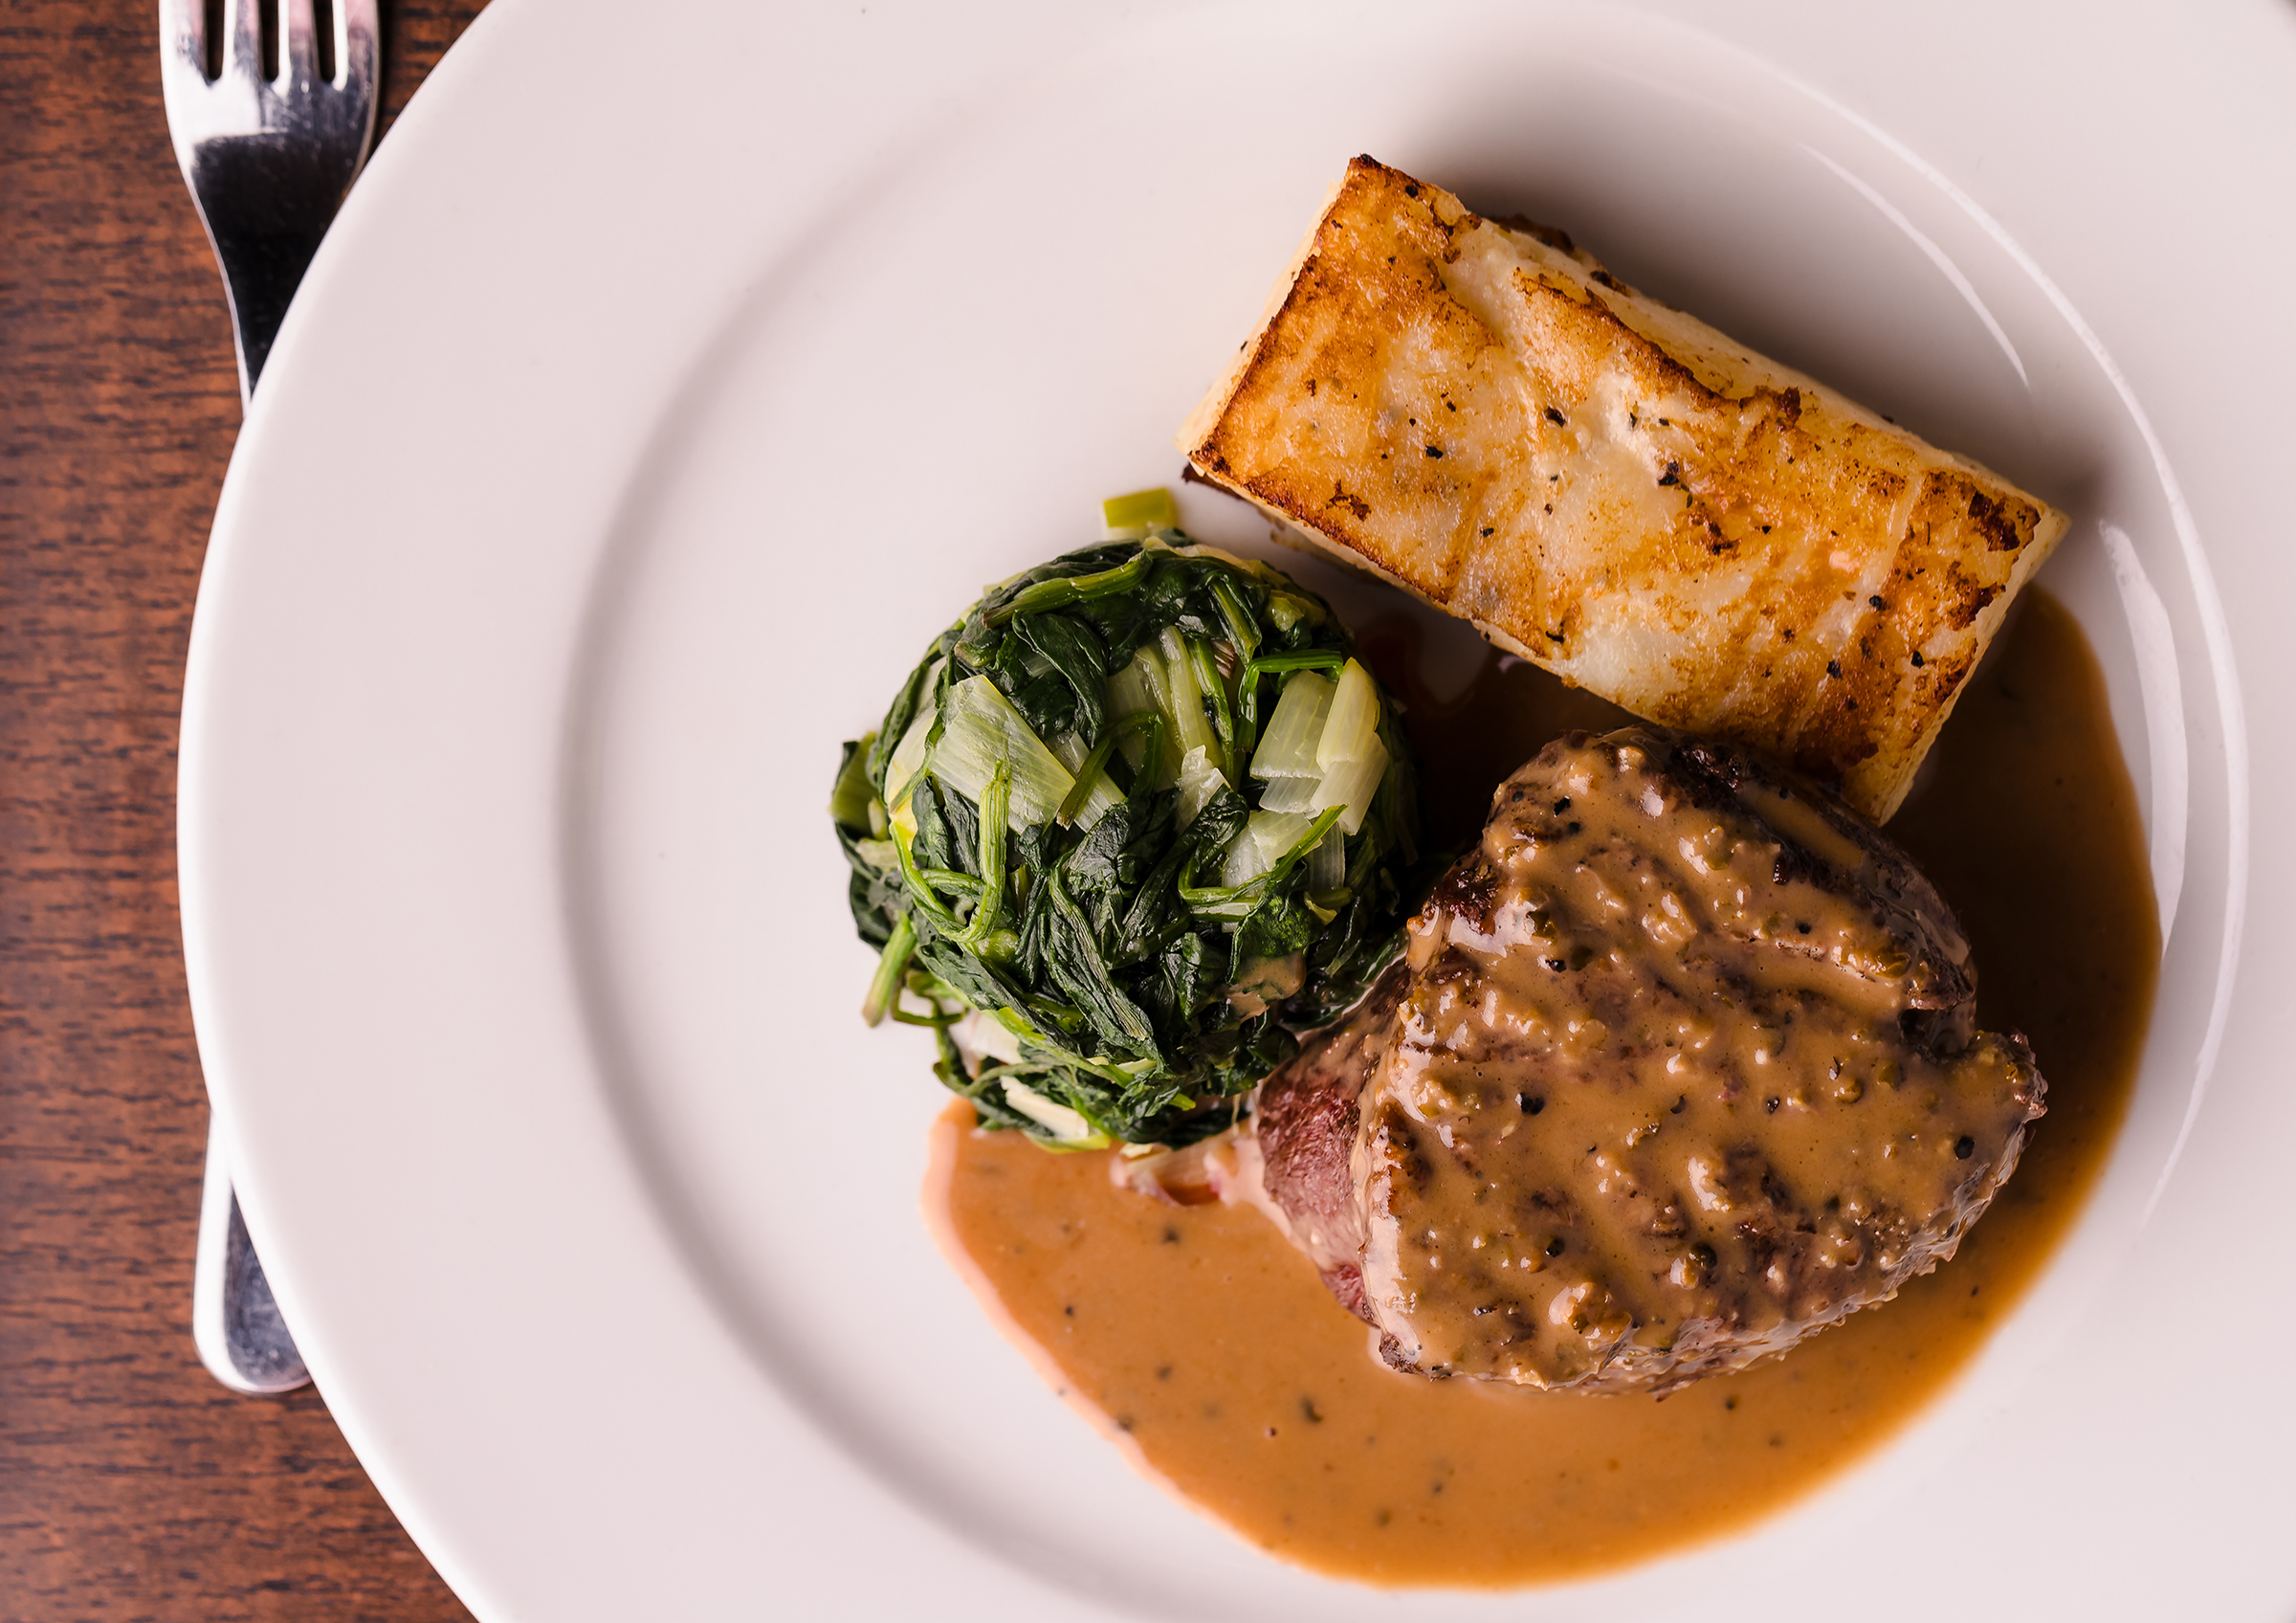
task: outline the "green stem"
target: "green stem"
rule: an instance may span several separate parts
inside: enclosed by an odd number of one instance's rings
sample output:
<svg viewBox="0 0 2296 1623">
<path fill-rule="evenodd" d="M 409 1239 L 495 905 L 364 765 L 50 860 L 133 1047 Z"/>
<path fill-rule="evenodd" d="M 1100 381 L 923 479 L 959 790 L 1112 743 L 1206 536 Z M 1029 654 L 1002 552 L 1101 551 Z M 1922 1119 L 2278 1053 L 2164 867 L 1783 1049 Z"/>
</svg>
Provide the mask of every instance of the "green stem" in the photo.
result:
<svg viewBox="0 0 2296 1623">
<path fill-rule="evenodd" d="M 1193 637 L 1184 639 L 1200 687 L 1214 700 L 1214 720 L 1223 756 L 1220 767 L 1231 785 L 1239 781 L 1240 763 L 1236 751 L 1236 723 L 1226 682 L 1220 671 L 1217 656 L 1208 644 Z"/>
<path fill-rule="evenodd" d="M 954 934 L 961 928 L 962 923 L 952 909 L 942 901 L 916 863 L 907 843 L 900 838 L 896 829 L 894 841 L 900 861 L 907 891 L 912 900 L 948 933 Z"/>
<path fill-rule="evenodd" d="M 916 936 L 912 918 L 904 912 L 897 921 L 882 953 L 865 997 L 862 1013 L 866 1023 L 872 1027 L 880 1024 L 888 1012 L 897 1004 L 902 980 L 916 945 Z"/>
<path fill-rule="evenodd" d="M 982 889 L 982 881 L 974 876 L 956 870 L 919 867 L 916 872 L 938 891 L 955 891 L 962 895 L 975 896 Z"/>
<path fill-rule="evenodd" d="M 1222 575 L 1212 580 L 1212 592 L 1221 610 L 1239 656 L 1248 662 L 1256 653 L 1259 637 L 1254 617 L 1230 580 Z"/>
<path fill-rule="evenodd" d="M 894 1005 L 888 1012 L 890 1018 L 898 1023 L 934 1028 L 947 1028 L 965 1017 L 960 1013 L 914 1014 Z"/>
<path fill-rule="evenodd" d="M 970 921 L 959 939 L 967 946 L 978 946 L 996 926 L 1001 915 L 1006 878 L 1006 850 L 1011 796 L 1011 764 L 1000 761 L 984 789 L 980 808 L 979 834 L 980 899 Z"/>
<path fill-rule="evenodd" d="M 1192 854 L 1181 876 L 1177 891 L 1182 902 L 1199 911 L 1226 910 L 1247 902 L 1247 912 L 1258 904 L 1322 838 L 1336 824 L 1346 809 L 1336 806 L 1320 812 L 1299 838 L 1269 871 L 1236 886 L 1195 887 L 1191 883 L 1195 859 Z M 1220 916 L 1241 917 L 1230 910 Z"/>
<path fill-rule="evenodd" d="M 1144 547 L 1124 564 L 1097 573 L 1040 581 L 1016 593 L 1007 603 L 982 616 L 985 626 L 998 627 L 1021 615 L 1046 611 L 1126 589 L 1141 581 L 1154 563 L 1153 554 Z"/>
</svg>

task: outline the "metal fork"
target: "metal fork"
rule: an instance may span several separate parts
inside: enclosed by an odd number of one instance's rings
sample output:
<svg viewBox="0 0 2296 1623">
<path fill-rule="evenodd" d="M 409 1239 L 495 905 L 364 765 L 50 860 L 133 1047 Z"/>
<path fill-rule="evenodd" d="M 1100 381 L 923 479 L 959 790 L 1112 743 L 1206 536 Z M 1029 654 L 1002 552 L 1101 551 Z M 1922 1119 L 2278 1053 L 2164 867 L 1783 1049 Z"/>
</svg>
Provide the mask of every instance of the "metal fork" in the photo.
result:
<svg viewBox="0 0 2296 1623">
<path fill-rule="evenodd" d="M 328 0 L 324 26 L 312 0 L 160 0 L 162 76 L 166 115 L 176 155 L 222 273 L 230 306 L 243 406 L 251 399 L 293 295 L 369 150 L 376 115 L 379 53 L 375 0 Z M 224 1385 L 250 1394 L 286 1391 L 310 1379 L 245 1229 L 232 1181 L 227 1126 L 212 1106 L 193 1292 L 193 1335 L 204 1365 Z"/>
</svg>

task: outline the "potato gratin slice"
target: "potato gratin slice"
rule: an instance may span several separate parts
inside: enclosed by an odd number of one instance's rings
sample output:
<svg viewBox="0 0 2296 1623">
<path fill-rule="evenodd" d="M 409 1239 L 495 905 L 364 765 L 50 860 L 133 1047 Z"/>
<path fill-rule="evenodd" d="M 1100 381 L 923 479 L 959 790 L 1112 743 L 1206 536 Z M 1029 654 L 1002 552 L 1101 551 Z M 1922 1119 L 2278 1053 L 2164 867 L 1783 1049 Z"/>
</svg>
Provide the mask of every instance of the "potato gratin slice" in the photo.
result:
<svg viewBox="0 0 2296 1623">
<path fill-rule="evenodd" d="M 1891 814 L 2017 591 L 2065 532 L 2066 516 L 1973 462 L 1935 449 L 1823 386 L 1747 350 L 1700 322 L 1627 288 L 1557 233 L 1508 227 L 1475 216 L 1451 194 L 1361 157 L 1354 161 L 1255 334 L 1182 432 L 1181 444 L 1198 473 L 1480 628 L 1495 642 L 1646 719 L 1748 745 L 1830 785 L 1876 821 Z"/>
</svg>

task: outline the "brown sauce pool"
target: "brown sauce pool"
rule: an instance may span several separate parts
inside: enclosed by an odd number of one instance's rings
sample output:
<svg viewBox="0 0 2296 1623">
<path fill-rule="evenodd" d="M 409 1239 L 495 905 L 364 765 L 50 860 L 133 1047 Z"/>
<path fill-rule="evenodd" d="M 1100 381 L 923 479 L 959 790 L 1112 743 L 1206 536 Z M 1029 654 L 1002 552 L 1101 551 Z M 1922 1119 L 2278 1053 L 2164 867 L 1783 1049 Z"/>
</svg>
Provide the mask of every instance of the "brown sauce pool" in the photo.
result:
<svg viewBox="0 0 2296 1623">
<path fill-rule="evenodd" d="M 1013 1135 L 975 1133 L 960 1103 L 937 1127 L 925 1206 L 953 1261 L 1055 1387 L 1153 1478 L 1275 1556 L 1330 1574 L 1383 1585 L 1509 1587 L 1578 1577 L 1722 1534 L 1790 1501 L 1888 1437 L 1951 1381 L 2030 1283 L 2083 1203 L 2123 1118 L 2150 1014 L 2160 944 L 2137 802 L 2110 723 L 2101 674 L 2077 623 L 2046 594 L 2030 589 L 1945 729 L 1914 795 L 1889 826 L 1956 909 L 1976 950 L 1982 1025 L 2026 1032 L 2048 1083 L 2048 1110 L 2016 1174 L 1949 1263 L 1776 1362 L 1658 1398 L 1532 1392 L 1392 1374 L 1370 1356 L 1366 1328 L 1328 1296 L 1309 1263 L 1250 1210 L 1166 1207 L 1112 1187 L 1104 1155 L 1049 1155 Z M 1481 824 L 1491 787 L 1561 729 L 1614 725 L 1621 713 L 1525 664 L 1492 657 L 1467 695 L 1447 706 L 1411 698 L 1431 839 L 1463 839 Z M 1407 628 L 1363 640 L 1382 674 L 1402 674 L 1414 654 Z"/>
</svg>

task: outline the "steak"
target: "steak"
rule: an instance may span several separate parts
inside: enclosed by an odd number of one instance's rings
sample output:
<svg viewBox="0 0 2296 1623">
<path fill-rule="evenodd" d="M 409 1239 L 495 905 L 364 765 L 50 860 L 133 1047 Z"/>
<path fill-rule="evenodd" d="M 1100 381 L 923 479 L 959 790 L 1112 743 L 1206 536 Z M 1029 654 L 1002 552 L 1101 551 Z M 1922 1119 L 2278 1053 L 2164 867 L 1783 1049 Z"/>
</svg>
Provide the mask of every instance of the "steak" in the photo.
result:
<svg viewBox="0 0 2296 1623">
<path fill-rule="evenodd" d="M 1398 1368 L 1556 1389 L 1661 1391 L 1777 1353 L 1944 1261 L 2013 1170 L 2045 1091 L 2023 1038 L 1976 1030 L 1976 967 L 1953 913 L 1903 853 L 1835 798 L 1726 745 L 1636 727 L 1558 740 L 1501 786 L 1480 844 L 1449 871 L 1409 927 L 1408 952 L 1349 1018 L 1314 1037 L 1259 1088 L 1246 1162 L 1256 1189 L 1342 1301 L 1380 1331 L 1381 1354 Z"/>
</svg>

